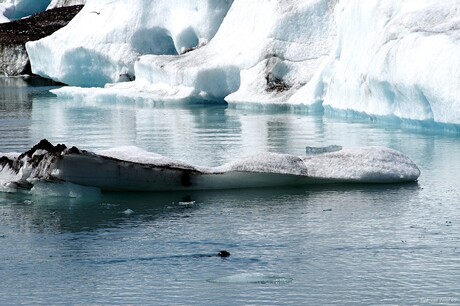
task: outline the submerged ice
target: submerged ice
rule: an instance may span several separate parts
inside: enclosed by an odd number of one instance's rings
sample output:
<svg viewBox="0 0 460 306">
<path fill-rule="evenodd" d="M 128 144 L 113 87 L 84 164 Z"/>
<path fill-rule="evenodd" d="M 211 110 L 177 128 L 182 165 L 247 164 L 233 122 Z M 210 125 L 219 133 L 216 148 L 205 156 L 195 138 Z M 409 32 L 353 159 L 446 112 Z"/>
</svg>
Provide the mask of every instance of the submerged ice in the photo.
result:
<svg viewBox="0 0 460 306">
<path fill-rule="evenodd" d="M 93 189 L 105 191 L 157 191 L 231 189 L 288 186 L 297 186 L 328 183 L 393 183 L 412 182 L 418 179 L 420 172 L 416 165 L 405 155 L 389 148 L 377 147 L 352 148 L 310 156 L 297 156 L 286 154 L 262 153 L 236 160 L 218 167 L 199 167 L 132 147 L 116 148 L 95 153 L 81 150 L 75 147 L 69 148 L 62 144 L 54 146 L 44 139 L 27 152 L 18 155 L 6 155 L 0 158 L 0 189 L 7 192 L 48 190 L 51 184 L 57 184 L 59 191 L 53 194 L 79 195 L 80 185 L 91 189 L 92 193 L 98 193 Z"/>
<path fill-rule="evenodd" d="M 148 99 L 156 101 L 226 101 L 230 103 L 250 103 L 300 105 L 305 108 L 324 108 L 334 111 L 350 111 L 380 116 L 444 123 L 460 124 L 460 5 L 459 0 L 304 0 L 290 1 L 246 0 L 184 1 L 102 1 L 88 0 L 86 6 L 69 25 L 51 36 L 27 45 L 33 72 L 75 86 L 97 86 L 102 88 L 85 89 L 73 87 L 56 90 L 55 94 L 75 97 Z"/>
</svg>

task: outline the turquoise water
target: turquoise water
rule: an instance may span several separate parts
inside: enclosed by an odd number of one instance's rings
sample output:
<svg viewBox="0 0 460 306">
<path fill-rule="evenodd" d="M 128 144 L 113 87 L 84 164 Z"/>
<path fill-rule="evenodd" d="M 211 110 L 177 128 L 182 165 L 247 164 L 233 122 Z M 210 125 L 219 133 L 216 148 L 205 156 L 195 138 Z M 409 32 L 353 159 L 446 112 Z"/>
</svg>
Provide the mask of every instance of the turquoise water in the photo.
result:
<svg viewBox="0 0 460 306">
<path fill-rule="evenodd" d="M 457 133 L 378 122 L 366 119 L 348 119 L 281 108 L 235 107 L 225 105 L 153 106 L 146 102 L 118 101 L 107 102 L 60 100 L 48 92 L 49 87 L 29 86 L 20 79 L 1 79 L 0 87 L 0 152 L 22 152 L 43 138 L 59 143 L 95 150 L 124 145 L 135 145 L 147 150 L 199 165 L 215 166 L 248 154 L 267 151 L 303 155 L 306 147 L 331 145 L 354 146 L 380 145 L 400 150 L 417 163 L 422 172 L 418 184 L 390 185 L 340 185 L 336 186 L 180 193 L 112 194 L 77 199 L 9 194 L 0 194 L 0 304 L 143 304 L 166 305 L 226 305 L 257 304 L 262 305 L 379 304 L 456 305 L 460 302 L 460 194 L 458 182 L 460 139 Z M 232 254 L 227 259 L 215 256 L 221 249 Z"/>
</svg>

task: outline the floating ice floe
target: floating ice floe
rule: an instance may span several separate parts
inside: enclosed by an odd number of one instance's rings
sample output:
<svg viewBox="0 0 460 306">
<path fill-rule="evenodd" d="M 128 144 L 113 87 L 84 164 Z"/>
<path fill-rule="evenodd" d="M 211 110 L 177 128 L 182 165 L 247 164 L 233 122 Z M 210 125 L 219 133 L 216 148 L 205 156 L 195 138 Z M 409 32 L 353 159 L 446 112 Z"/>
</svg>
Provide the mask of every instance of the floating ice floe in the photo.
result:
<svg viewBox="0 0 460 306">
<path fill-rule="evenodd" d="M 392 183 L 413 182 L 418 179 L 420 172 L 416 165 L 405 155 L 392 149 L 381 147 L 368 147 L 343 150 L 310 156 L 297 156 L 285 154 L 266 153 L 258 154 L 216 167 L 198 167 L 133 147 L 117 148 L 96 153 L 80 150 L 75 147 L 69 149 L 64 145 L 54 146 L 45 140 L 41 142 L 25 153 L 13 156 L 4 156 L 0 158 L 0 186 L 3 191 L 29 190 L 44 182 L 75 184 L 99 189 L 103 191 L 158 191 L 231 189 L 285 186 L 297 186 L 313 184 L 338 183 Z"/>
</svg>

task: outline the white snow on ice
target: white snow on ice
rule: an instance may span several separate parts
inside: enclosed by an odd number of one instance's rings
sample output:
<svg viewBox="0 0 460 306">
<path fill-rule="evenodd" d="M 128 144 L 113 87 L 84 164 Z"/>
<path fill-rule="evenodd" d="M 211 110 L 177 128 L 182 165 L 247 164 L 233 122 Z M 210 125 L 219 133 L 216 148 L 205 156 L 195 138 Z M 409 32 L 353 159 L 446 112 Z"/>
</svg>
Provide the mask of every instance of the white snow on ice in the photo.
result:
<svg viewBox="0 0 460 306">
<path fill-rule="evenodd" d="M 296 156 L 287 154 L 269 153 L 261 153 L 236 160 L 218 167 L 198 167 L 179 161 L 171 159 L 155 153 L 148 152 L 137 147 L 128 146 L 114 148 L 97 152 L 99 155 L 135 163 L 175 167 L 186 169 L 195 169 L 204 173 L 250 172 L 255 173 L 270 173 L 313 177 L 322 179 L 352 181 L 381 182 L 404 180 L 415 180 L 420 173 L 411 160 L 403 154 L 397 151 L 383 147 L 348 148 L 326 153 L 306 156 Z"/>
<path fill-rule="evenodd" d="M 122 146 L 99 151 L 96 153 L 99 155 L 129 162 L 143 164 L 154 164 L 160 166 L 170 166 L 182 168 L 191 168 L 192 166 L 183 162 L 177 161 L 156 153 L 146 151 L 138 147 L 134 146 Z"/>
</svg>

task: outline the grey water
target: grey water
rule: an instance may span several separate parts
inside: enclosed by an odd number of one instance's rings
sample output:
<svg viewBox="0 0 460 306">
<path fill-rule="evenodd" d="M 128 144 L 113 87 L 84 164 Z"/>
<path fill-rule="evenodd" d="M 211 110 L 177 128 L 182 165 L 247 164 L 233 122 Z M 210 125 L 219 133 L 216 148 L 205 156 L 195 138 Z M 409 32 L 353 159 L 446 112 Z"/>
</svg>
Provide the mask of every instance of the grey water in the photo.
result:
<svg viewBox="0 0 460 306">
<path fill-rule="evenodd" d="M 48 91 L 51 87 L 32 84 L 20 78 L 2 78 L 0 82 L 0 152 L 23 152 L 43 138 L 55 143 L 63 143 L 90 150 L 98 150 L 116 146 L 135 146 L 197 165 L 215 166 L 252 153 L 268 151 L 304 155 L 306 147 L 341 146 L 385 146 L 404 152 L 419 166 L 422 173 L 418 183 L 397 185 L 346 185 L 181 193 L 108 193 L 97 197 L 63 198 L 46 195 L 0 194 L 0 304 L 138 304 L 161 305 L 368 305 L 372 304 L 435 305 L 460 305 L 460 195 L 458 178 L 460 171 L 460 136 L 442 129 L 436 130 L 365 119 L 345 118 L 284 108 L 238 107 L 223 105 L 157 106 L 148 102 L 121 100 L 108 101 L 59 99 Z M 228 250 L 232 255 L 224 259 L 215 255 L 221 250 Z"/>
</svg>

